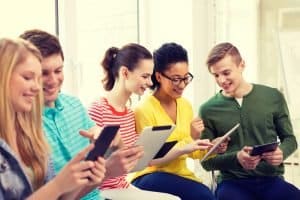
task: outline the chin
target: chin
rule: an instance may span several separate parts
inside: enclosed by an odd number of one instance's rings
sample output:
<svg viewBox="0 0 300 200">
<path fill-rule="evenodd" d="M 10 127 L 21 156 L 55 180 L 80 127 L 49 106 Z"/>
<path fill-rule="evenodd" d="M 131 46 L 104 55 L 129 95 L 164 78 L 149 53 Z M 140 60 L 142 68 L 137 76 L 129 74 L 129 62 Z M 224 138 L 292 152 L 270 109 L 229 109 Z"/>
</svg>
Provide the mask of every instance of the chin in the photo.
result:
<svg viewBox="0 0 300 200">
<path fill-rule="evenodd" d="M 45 102 L 54 102 L 58 97 L 58 95 L 53 95 L 51 96 L 45 96 L 44 99 Z"/>
<path fill-rule="evenodd" d="M 30 112 L 32 109 L 32 105 L 28 106 L 24 106 L 22 110 L 24 111 L 22 112 Z"/>
</svg>

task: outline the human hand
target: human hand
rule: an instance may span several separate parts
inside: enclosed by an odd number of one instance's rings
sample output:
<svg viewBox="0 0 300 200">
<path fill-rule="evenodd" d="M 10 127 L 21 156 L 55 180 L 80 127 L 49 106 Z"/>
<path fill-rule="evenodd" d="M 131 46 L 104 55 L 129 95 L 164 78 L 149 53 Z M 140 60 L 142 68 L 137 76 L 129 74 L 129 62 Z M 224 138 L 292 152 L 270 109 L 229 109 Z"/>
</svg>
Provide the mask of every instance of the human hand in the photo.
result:
<svg viewBox="0 0 300 200">
<path fill-rule="evenodd" d="M 237 158 L 242 167 L 247 170 L 252 170 L 256 168 L 256 167 L 259 163 L 261 159 L 261 157 L 259 156 L 250 156 L 250 152 L 251 152 L 253 148 L 248 146 L 244 146 L 237 154 Z"/>
<path fill-rule="evenodd" d="M 207 139 L 198 139 L 184 146 L 182 150 L 183 150 L 185 154 L 191 153 L 197 150 L 204 150 L 208 149 L 214 145 Z"/>
<path fill-rule="evenodd" d="M 106 171 L 105 162 L 106 162 L 104 158 L 100 157 L 98 157 L 96 161 L 94 161 L 95 166 L 90 169 L 92 173 L 90 177 L 89 178 L 90 182 L 89 183 L 90 186 L 96 186 L 100 185 L 103 180 L 105 176 Z"/>
<path fill-rule="evenodd" d="M 90 139 L 91 143 L 94 143 L 95 141 L 99 136 L 103 129 L 103 127 L 95 126 L 86 131 L 87 130 L 81 130 L 79 131 L 80 135 L 86 138 Z M 111 147 L 121 148 L 123 145 L 122 139 L 121 138 L 119 130 L 118 132 L 111 143 L 110 146 Z"/>
<path fill-rule="evenodd" d="M 110 157 L 106 160 L 106 174 L 105 178 L 110 178 L 122 175 L 129 172 L 130 170 L 134 168 L 138 161 L 143 155 L 144 152 L 142 146 L 131 146 L 129 147 L 124 147 L 117 150 L 112 153 Z"/>
<path fill-rule="evenodd" d="M 278 146 L 275 151 L 263 153 L 261 158 L 263 159 L 271 165 L 276 166 L 280 165 L 283 161 L 283 153 L 282 151 Z"/>
<path fill-rule="evenodd" d="M 226 152 L 228 146 L 229 140 L 230 142 L 230 137 L 227 137 L 223 142 L 219 144 L 219 146 L 213 151 L 216 153 L 221 154 Z M 222 137 L 218 137 L 212 140 L 213 145 L 214 144 L 216 144 L 220 139 L 221 141 Z"/>
<path fill-rule="evenodd" d="M 191 137 L 195 140 L 199 139 L 201 134 L 204 129 L 205 129 L 204 124 L 202 119 L 198 117 L 196 117 L 192 120 L 191 125 Z"/>
<path fill-rule="evenodd" d="M 79 134 L 82 136 L 90 140 L 92 144 L 94 141 L 95 143 L 95 141 L 98 137 L 103 129 L 104 128 L 97 126 L 95 126 L 93 127 L 88 130 L 81 130 L 80 129 Z"/>
<path fill-rule="evenodd" d="M 75 156 L 57 175 L 53 180 L 58 189 L 62 193 L 66 193 L 84 186 L 88 186 L 90 181 L 89 179 L 95 179 L 95 178 L 90 169 L 95 167 L 95 163 L 91 161 L 85 161 L 85 157 L 86 155 L 94 146 L 95 145 L 91 144 Z"/>
</svg>

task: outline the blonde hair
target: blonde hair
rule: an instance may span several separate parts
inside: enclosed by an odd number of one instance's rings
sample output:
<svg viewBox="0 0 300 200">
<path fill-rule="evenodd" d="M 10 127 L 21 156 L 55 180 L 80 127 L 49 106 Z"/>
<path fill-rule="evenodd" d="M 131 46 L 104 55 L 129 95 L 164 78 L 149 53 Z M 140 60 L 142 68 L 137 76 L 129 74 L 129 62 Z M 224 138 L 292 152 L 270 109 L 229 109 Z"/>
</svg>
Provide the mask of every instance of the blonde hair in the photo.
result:
<svg viewBox="0 0 300 200">
<path fill-rule="evenodd" d="M 33 180 L 33 185 L 37 188 L 43 185 L 45 179 L 49 154 L 49 148 L 42 130 L 42 113 L 43 99 L 42 90 L 40 90 L 38 95 L 35 98 L 33 105 L 32 110 L 28 112 L 15 112 L 10 99 L 10 87 L 9 85 L 12 74 L 17 65 L 18 65 L 25 61 L 29 55 L 32 55 L 41 61 L 41 55 L 38 49 L 33 45 L 27 41 L 20 39 L 14 40 L 5 38 L 0 40 L 0 119 L 0 136 L 8 145 L 13 146 L 13 142 L 16 138 L 19 154 L 23 163 L 32 170 L 34 175 Z M 16 129 L 17 137 L 12 133 Z"/>
</svg>

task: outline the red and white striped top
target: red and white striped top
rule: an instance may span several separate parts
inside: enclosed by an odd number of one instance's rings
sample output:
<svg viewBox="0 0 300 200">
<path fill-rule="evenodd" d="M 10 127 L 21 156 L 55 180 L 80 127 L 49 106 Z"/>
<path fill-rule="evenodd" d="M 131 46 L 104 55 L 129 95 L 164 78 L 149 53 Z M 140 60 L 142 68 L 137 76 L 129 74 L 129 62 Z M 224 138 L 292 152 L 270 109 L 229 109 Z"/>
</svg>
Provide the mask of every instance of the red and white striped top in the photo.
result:
<svg viewBox="0 0 300 200">
<path fill-rule="evenodd" d="M 92 120 L 94 120 L 98 126 L 102 127 L 106 125 L 121 125 L 119 130 L 122 139 L 125 146 L 129 146 L 133 145 L 136 141 L 138 136 L 136 132 L 135 125 L 135 121 L 134 114 L 132 110 L 128 108 L 125 111 L 121 112 L 116 111 L 108 102 L 106 98 L 102 97 L 99 101 L 94 102 L 88 110 L 88 112 Z M 130 184 L 125 180 L 127 174 L 117 177 L 108 179 L 103 182 L 99 187 L 101 190 L 117 188 L 127 188 Z"/>
</svg>

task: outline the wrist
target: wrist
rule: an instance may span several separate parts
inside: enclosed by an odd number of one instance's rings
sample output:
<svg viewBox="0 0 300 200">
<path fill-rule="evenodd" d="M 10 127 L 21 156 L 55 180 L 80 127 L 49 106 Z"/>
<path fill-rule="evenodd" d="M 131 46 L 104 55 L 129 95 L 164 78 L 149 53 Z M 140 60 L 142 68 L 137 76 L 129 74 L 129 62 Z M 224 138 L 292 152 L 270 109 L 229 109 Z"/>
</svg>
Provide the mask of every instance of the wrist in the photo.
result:
<svg viewBox="0 0 300 200">
<path fill-rule="evenodd" d="M 57 181 L 57 176 L 54 178 L 48 183 L 52 194 L 55 194 L 53 195 L 57 196 L 57 198 L 61 197 L 65 192 L 64 190 L 63 192 L 63 188 L 65 187 L 61 186 L 60 185 L 58 179 Z"/>
</svg>

